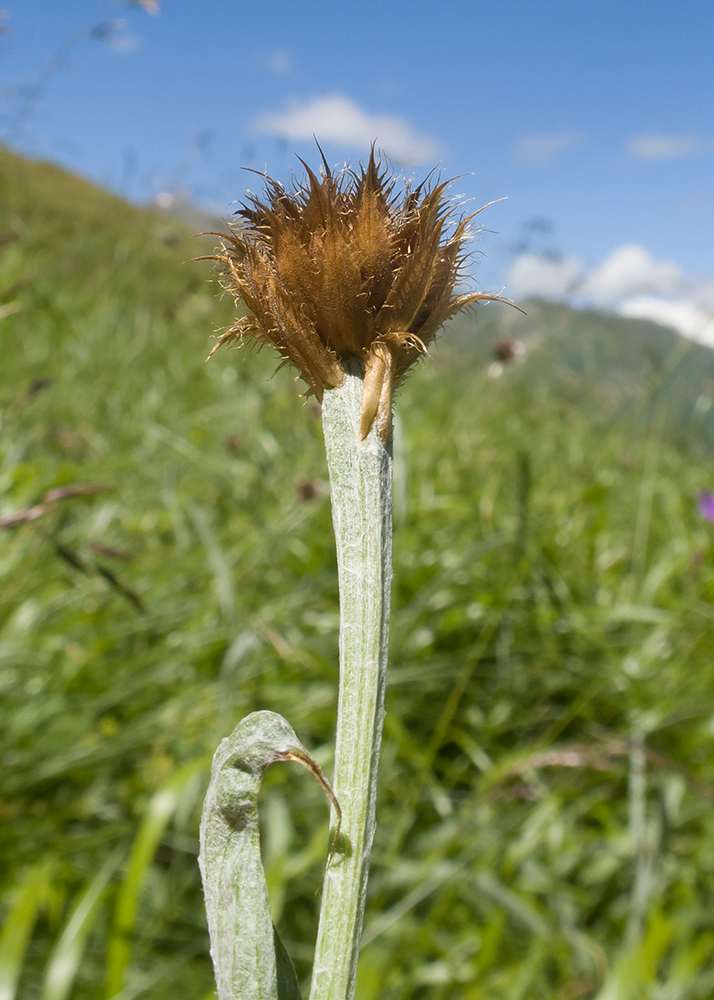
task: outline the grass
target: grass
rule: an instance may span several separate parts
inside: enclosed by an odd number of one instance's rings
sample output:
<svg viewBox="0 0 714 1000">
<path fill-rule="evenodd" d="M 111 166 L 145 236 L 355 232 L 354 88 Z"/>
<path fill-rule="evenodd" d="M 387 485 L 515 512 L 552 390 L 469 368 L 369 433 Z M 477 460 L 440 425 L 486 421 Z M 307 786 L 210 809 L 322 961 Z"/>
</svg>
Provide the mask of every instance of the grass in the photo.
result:
<svg viewBox="0 0 714 1000">
<path fill-rule="evenodd" d="M 714 681 L 714 530 L 697 514 L 696 495 L 711 486 L 711 354 L 651 325 L 532 303 L 524 321 L 490 306 L 452 332 L 398 394 L 394 619 L 377 833 L 358 1000 L 567 1000 L 705 1000 L 714 994 Z M 337 627 L 336 578 L 319 414 L 268 354 L 223 353 L 204 365 L 212 329 L 229 318 L 204 265 L 181 263 L 196 252 L 180 222 L 132 207 L 47 165 L 30 163 L 0 151 L 0 408 L 0 518 L 37 506 L 48 491 L 73 484 L 102 485 L 101 492 L 56 501 L 41 518 L 0 532 L 0 790 L 3 928 L 0 946 L 1 999 L 207 998 L 213 989 L 196 859 L 198 817 L 212 749 L 244 714 L 263 707 L 279 711 L 329 771 L 336 697 Z M 281 764 L 268 771 L 261 797 L 263 848 L 275 918 L 302 978 L 308 977 L 316 924 L 316 891 L 327 846 L 327 808 L 308 774 Z M 524 337 L 528 358 L 490 379 L 491 342 L 508 333 Z"/>
</svg>

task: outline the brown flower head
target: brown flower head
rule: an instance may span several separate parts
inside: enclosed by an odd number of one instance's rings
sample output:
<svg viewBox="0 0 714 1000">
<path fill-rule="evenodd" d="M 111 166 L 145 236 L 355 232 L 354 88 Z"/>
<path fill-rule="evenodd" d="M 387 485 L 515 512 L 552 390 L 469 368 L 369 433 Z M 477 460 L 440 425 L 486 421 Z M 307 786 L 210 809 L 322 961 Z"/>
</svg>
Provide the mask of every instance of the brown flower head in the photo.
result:
<svg viewBox="0 0 714 1000">
<path fill-rule="evenodd" d="M 338 386 L 344 377 L 340 359 L 353 354 L 365 363 L 361 432 L 365 437 L 376 419 L 383 438 L 390 432 L 392 391 L 432 342 L 443 323 L 461 309 L 482 299 L 502 301 L 497 295 L 483 293 L 455 294 L 454 289 L 461 274 L 472 215 L 457 219 L 446 193 L 448 182 L 397 185 L 396 179 L 377 159 L 372 148 L 367 166 L 333 173 L 325 161 L 318 177 L 303 161 L 308 177 L 290 191 L 266 176 L 264 201 L 252 195 L 236 214 L 238 221 L 229 225 L 229 233 L 213 233 L 221 239 L 221 251 L 210 258 L 219 261 L 223 284 L 249 311 L 221 335 L 215 349 L 226 343 L 250 340 L 274 345 L 286 363 L 293 364 L 319 400 L 325 388 Z"/>
</svg>

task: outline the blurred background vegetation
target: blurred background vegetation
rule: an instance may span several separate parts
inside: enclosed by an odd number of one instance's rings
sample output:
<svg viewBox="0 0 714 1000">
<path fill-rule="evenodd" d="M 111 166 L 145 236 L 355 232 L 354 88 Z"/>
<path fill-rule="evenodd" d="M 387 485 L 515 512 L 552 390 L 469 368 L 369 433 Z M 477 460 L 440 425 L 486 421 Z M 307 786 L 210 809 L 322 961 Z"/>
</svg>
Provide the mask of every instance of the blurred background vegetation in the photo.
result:
<svg viewBox="0 0 714 1000">
<path fill-rule="evenodd" d="M 398 394 L 395 448 L 395 578 L 391 656 L 377 832 L 358 1000 L 516 1000 L 551 998 L 686 1000 L 714 996 L 714 560 L 712 525 L 697 508 L 700 492 L 712 488 L 714 353 L 651 324 L 531 302 L 526 317 L 492 305 L 456 324 Z M 283 714 L 329 772 L 337 686 L 337 585 L 319 412 L 267 353 L 219 353 L 206 365 L 212 331 L 230 318 L 207 265 L 183 262 L 212 244 L 189 241 L 185 221 L 134 207 L 55 168 L 0 151 L 0 676 L 1 1000 L 204 999 L 214 992 L 196 859 L 199 812 L 212 750 L 244 714 L 267 707 Z M 319 788 L 301 770 L 278 764 L 267 773 L 261 798 L 263 849 L 274 915 L 303 980 L 309 976 L 318 902 L 315 895 L 327 848 L 327 811 Z"/>
</svg>

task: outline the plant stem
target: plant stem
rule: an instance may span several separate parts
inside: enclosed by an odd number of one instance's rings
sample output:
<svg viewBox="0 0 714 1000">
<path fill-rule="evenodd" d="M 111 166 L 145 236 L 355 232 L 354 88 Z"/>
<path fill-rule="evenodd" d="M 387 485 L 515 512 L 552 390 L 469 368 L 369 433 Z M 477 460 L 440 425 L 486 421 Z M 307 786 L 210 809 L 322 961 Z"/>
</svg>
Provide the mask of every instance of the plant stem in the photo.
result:
<svg viewBox="0 0 714 1000">
<path fill-rule="evenodd" d="M 310 1000 L 351 1000 L 354 994 L 372 842 L 374 837 L 378 763 L 383 721 L 391 582 L 392 494 L 392 450 L 384 445 L 375 425 L 363 441 L 359 436 L 364 369 L 361 361 L 350 356 L 342 361 L 346 379 L 341 387 L 325 391 L 323 403 L 323 425 L 330 479 L 333 520 L 336 539 L 340 598 L 340 676 L 335 758 L 334 790 L 342 811 L 342 827 L 335 857 L 325 876 Z"/>
</svg>

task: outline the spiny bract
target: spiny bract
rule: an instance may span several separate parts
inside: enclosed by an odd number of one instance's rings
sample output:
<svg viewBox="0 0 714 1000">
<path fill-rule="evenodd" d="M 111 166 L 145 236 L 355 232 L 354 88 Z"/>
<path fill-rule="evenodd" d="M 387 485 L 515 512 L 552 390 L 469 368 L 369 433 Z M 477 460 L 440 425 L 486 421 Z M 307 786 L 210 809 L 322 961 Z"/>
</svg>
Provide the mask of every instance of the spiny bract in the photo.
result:
<svg viewBox="0 0 714 1000">
<path fill-rule="evenodd" d="M 222 344 L 247 340 L 273 344 L 285 361 L 294 365 L 319 400 L 324 389 L 340 385 L 343 375 L 340 359 L 351 354 L 365 361 L 365 378 L 360 431 L 366 437 L 375 419 L 384 440 L 390 431 L 392 390 L 433 340 L 443 323 L 461 309 L 481 299 L 502 301 L 499 296 L 483 293 L 453 294 L 461 273 L 472 216 L 455 219 L 453 204 L 444 196 L 449 182 L 397 185 L 396 179 L 375 156 L 373 147 L 367 166 L 333 173 L 324 160 L 319 177 L 301 160 L 308 176 L 289 191 L 266 175 L 264 201 L 251 194 L 226 233 L 212 233 L 221 239 L 221 252 L 211 256 L 220 263 L 223 285 L 250 310 L 221 335 L 214 351 Z"/>
</svg>

